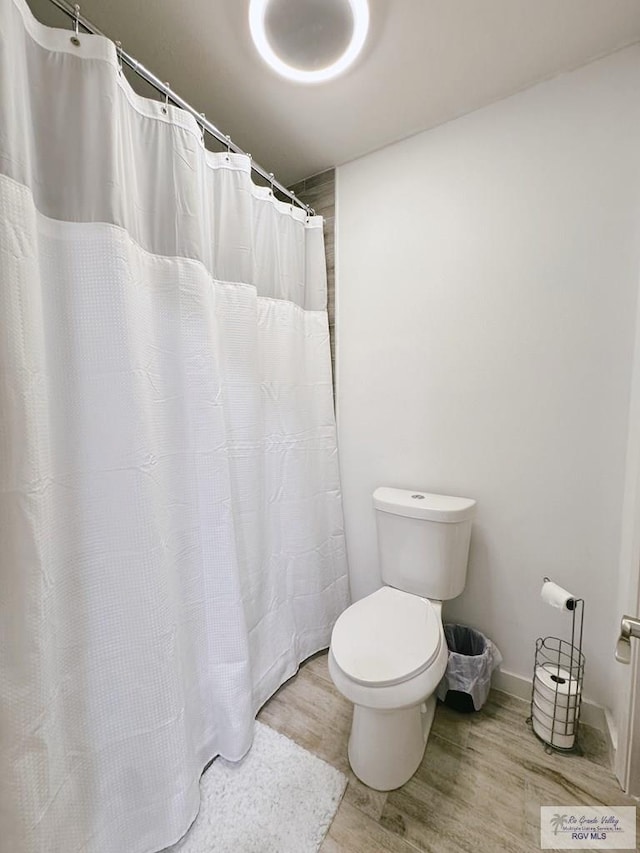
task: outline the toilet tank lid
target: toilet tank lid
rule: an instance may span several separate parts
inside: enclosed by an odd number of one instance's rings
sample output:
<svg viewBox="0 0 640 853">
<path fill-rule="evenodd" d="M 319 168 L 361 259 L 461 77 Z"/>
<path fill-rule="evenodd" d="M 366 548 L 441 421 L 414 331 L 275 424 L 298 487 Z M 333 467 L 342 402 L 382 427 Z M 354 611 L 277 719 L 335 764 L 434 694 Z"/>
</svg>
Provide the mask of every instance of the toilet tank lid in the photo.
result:
<svg viewBox="0 0 640 853">
<path fill-rule="evenodd" d="M 472 518 L 475 512 L 476 501 L 469 498 L 439 495 L 417 490 L 408 490 L 386 487 L 378 487 L 373 494 L 373 501 L 375 509 L 389 513 L 419 519 L 442 522 L 460 522 Z"/>
</svg>

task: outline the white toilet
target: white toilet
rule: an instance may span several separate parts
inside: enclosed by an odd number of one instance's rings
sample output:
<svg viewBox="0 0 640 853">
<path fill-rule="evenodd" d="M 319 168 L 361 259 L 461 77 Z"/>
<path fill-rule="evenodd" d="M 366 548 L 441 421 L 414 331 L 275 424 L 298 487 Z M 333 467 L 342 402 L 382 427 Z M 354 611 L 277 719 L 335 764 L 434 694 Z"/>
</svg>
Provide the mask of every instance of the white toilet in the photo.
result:
<svg viewBox="0 0 640 853">
<path fill-rule="evenodd" d="M 338 690 L 355 705 L 348 750 L 351 767 L 358 778 L 372 788 L 385 791 L 400 787 L 412 777 L 422 760 L 435 709 L 435 690 L 447 666 L 448 652 L 441 619 L 441 601 L 459 596 L 465 586 L 474 500 L 382 487 L 373 492 L 382 580 L 387 585 L 353 604 L 339 617 L 333 630 L 328 660 L 330 676 Z"/>
</svg>

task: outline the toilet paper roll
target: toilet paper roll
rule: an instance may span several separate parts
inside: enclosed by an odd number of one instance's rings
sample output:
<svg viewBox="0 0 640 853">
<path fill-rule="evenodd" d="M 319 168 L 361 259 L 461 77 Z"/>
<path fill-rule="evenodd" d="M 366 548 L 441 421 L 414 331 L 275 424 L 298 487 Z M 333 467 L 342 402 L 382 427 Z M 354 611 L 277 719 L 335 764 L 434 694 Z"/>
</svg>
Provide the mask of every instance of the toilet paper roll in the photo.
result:
<svg viewBox="0 0 640 853">
<path fill-rule="evenodd" d="M 575 677 L 571 679 L 569 671 L 552 663 L 546 663 L 535 667 L 534 687 L 543 697 L 552 702 L 566 706 L 575 704 L 580 692 L 580 686 Z"/>
<path fill-rule="evenodd" d="M 561 726 L 575 722 L 577 714 L 577 707 L 573 698 L 568 704 L 563 704 L 559 701 L 555 702 L 545 697 L 540 691 L 536 691 L 533 696 L 533 701 L 534 709 L 539 709 L 540 713 L 540 718 L 550 723 L 554 718 L 560 721 Z"/>
<path fill-rule="evenodd" d="M 549 662 L 535 667 L 532 703 L 532 719 L 534 731 L 545 742 L 562 749 L 570 749 L 574 746 L 580 702 L 581 687 L 575 679 L 570 678 L 570 671 Z"/>
<path fill-rule="evenodd" d="M 545 742 L 557 748 L 564 749 L 570 749 L 574 746 L 576 734 L 573 726 L 565 727 L 564 722 L 562 724 L 558 723 L 553 724 L 541 715 L 534 705 L 532 721 L 533 728 L 537 735 Z"/>
<path fill-rule="evenodd" d="M 575 596 L 563 588 L 551 581 L 546 580 L 543 584 L 541 591 L 541 596 L 543 600 L 554 608 L 571 611 L 575 609 Z"/>
</svg>

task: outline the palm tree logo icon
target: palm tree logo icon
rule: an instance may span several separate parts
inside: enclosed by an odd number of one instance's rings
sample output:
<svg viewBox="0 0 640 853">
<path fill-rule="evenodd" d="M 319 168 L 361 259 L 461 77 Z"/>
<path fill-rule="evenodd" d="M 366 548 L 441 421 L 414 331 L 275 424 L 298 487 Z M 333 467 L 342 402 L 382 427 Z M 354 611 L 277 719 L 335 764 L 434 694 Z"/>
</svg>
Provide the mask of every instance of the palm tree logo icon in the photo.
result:
<svg viewBox="0 0 640 853">
<path fill-rule="evenodd" d="M 563 828 L 564 822 L 567 817 L 566 814 L 561 815 L 557 813 L 550 819 L 550 823 L 554 830 L 554 835 L 557 835 L 559 830 Z"/>
</svg>

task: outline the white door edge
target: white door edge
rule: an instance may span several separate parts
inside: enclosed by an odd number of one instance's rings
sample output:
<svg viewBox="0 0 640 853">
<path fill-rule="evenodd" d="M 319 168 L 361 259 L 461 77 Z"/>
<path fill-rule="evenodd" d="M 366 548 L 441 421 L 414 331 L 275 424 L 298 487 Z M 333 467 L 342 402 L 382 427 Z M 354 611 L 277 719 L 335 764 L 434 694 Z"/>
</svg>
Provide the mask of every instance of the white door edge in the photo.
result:
<svg viewBox="0 0 640 853">
<path fill-rule="evenodd" d="M 636 323 L 629 411 L 624 493 L 622 510 L 619 569 L 618 610 L 615 631 L 619 631 L 620 621 L 624 615 L 640 616 L 640 292 L 636 308 Z M 622 788 L 631 796 L 640 796 L 640 700 L 637 695 L 640 685 L 638 674 L 639 665 L 638 640 L 632 640 L 632 656 L 630 665 L 616 663 L 614 656 L 617 635 L 611 638 L 611 666 L 615 668 L 614 677 L 619 688 L 615 692 L 615 705 L 612 710 L 617 732 L 617 745 L 614 761 L 614 770 Z"/>
</svg>

